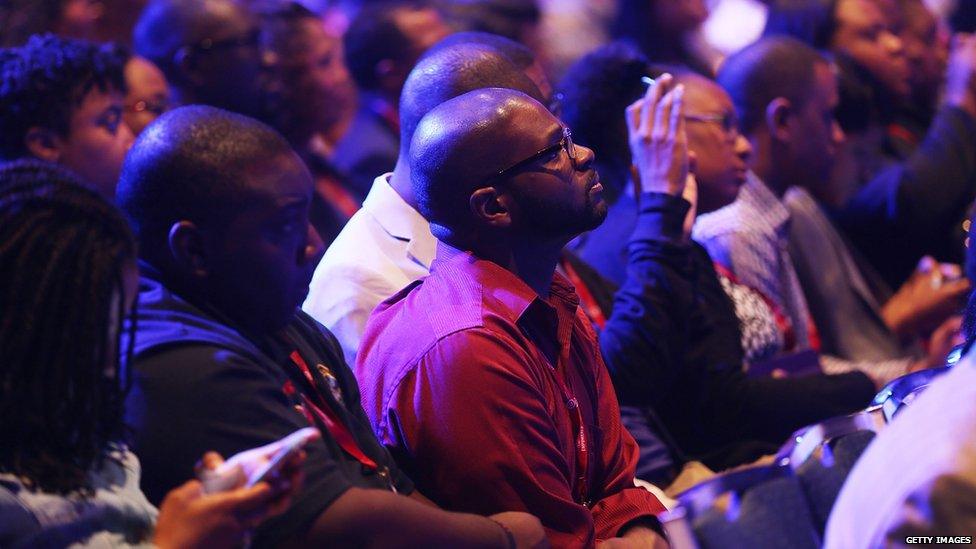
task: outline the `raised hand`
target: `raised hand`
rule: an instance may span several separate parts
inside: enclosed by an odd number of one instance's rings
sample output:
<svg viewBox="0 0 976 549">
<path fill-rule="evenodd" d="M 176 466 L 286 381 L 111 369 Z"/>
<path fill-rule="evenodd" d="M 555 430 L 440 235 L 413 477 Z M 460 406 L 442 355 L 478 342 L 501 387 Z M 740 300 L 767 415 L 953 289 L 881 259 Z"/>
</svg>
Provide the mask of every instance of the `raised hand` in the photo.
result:
<svg viewBox="0 0 976 549">
<path fill-rule="evenodd" d="M 689 171 L 689 160 L 683 102 L 684 85 L 673 86 L 673 77 L 669 74 L 664 74 L 650 85 L 644 97 L 635 102 L 626 109 L 626 115 L 635 183 L 637 192 L 656 192 L 679 195 L 683 192 Z"/>
</svg>

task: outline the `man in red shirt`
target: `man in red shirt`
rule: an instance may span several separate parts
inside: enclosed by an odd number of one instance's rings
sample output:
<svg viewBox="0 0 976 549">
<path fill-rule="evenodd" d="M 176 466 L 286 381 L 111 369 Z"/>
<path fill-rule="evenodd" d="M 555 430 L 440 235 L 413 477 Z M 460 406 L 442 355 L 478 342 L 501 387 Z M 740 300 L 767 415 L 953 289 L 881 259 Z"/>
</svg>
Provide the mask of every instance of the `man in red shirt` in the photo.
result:
<svg viewBox="0 0 976 549">
<path fill-rule="evenodd" d="M 440 242 L 430 276 L 414 283 L 379 306 L 367 324 L 356 370 L 363 389 L 363 404 L 379 436 L 423 491 L 447 509 L 484 513 L 526 509 L 540 518 L 554 547 L 588 547 L 611 538 L 622 545 L 648 547 L 661 542 L 654 515 L 664 509 L 652 494 L 633 485 L 637 446 L 621 425 L 617 401 L 593 332 L 571 284 L 554 271 L 563 246 L 576 235 L 600 225 L 607 212 L 590 149 L 573 144 L 569 130 L 541 104 L 516 91 L 493 88 L 473 91 L 444 103 L 426 115 L 414 133 L 410 154 L 411 177 L 420 208 Z M 667 140 L 646 140 L 646 148 L 660 151 L 658 166 L 686 165 L 684 139 L 674 139 L 680 130 L 680 94 L 670 93 L 659 103 L 667 107 L 658 118 Z M 678 168 L 670 177 L 683 181 L 684 173 Z"/>
</svg>

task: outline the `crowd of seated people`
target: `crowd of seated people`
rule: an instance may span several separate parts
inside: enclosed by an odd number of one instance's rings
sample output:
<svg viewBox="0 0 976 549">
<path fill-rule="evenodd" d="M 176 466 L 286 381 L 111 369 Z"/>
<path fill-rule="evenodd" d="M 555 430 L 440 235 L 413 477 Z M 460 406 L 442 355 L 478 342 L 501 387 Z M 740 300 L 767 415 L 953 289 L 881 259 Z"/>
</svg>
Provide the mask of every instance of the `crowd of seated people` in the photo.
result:
<svg viewBox="0 0 976 549">
<path fill-rule="evenodd" d="M 976 253 L 967 252 L 976 196 L 976 36 L 952 30 L 966 12 L 936 12 L 924 0 L 767 0 L 765 30 L 755 42 L 723 57 L 701 32 L 709 12 L 706 1 L 486 0 L 16 0 L 0 6 L 0 435 L 0 547 L 601 547 L 756 546 L 780 530 L 797 533 L 780 544 L 859 548 L 899 545 L 932 536 L 976 536 L 974 367 Z M 713 497 L 725 490 L 743 502 L 732 513 Z M 564 28 L 567 13 L 594 16 Z M 565 49 L 569 31 L 588 49 Z M 852 451 L 850 432 L 868 432 Z"/>
</svg>

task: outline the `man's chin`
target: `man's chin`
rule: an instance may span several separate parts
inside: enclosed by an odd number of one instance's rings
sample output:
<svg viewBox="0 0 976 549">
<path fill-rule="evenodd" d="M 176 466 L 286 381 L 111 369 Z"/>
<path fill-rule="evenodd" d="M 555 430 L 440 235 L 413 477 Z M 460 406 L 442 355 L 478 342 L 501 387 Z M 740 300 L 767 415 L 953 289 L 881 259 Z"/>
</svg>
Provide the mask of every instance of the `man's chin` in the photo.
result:
<svg viewBox="0 0 976 549">
<path fill-rule="evenodd" d="M 608 213 L 608 204 L 601 198 L 599 201 L 593 204 L 588 213 L 587 222 L 582 230 L 584 232 L 593 230 L 599 227 L 606 220 Z"/>
</svg>

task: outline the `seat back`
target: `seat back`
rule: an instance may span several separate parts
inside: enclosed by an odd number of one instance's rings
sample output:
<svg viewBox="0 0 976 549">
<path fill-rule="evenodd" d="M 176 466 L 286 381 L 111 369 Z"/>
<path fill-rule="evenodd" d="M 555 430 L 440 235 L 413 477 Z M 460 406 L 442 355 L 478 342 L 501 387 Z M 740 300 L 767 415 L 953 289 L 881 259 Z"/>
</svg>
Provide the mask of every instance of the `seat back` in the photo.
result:
<svg viewBox="0 0 976 549">
<path fill-rule="evenodd" d="M 872 404 L 877 406 L 881 406 L 887 421 L 891 421 L 895 416 L 905 405 L 909 405 L 914 399 L 919 394 L 938 377 L 951 370 L 951 364 L 946 366 L 921 370 L 902 376 L 890 382 L 877 393 Z"/>
<path fill-rule="evenodd" d="M 780 451 L 777 457 L 777 463 L 794 471 L 806 496 L 817 533 L 823 535 L 828 517 L 843 484 L 857 460 L 878 432 L 886 426 L 885 417 L 880 406 L 873 406 L 863 411 L 846 416 L 836 417 L 798 431 Z"/>
<path fill-rule="evenodd" d="M 769 548 L 816 548 L 820 546 L 820 538 L 817 533 L 799 481 L 788 467 L 772 465 L 752 467 L 724 474 L 699 484 L 678 496 L 680 507 L 660 517 L 674 549 L 689 547 L 712 548 L 760 547 Z"/>
</svg>

